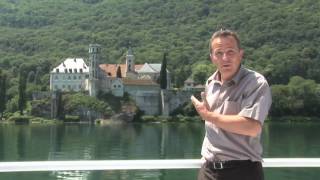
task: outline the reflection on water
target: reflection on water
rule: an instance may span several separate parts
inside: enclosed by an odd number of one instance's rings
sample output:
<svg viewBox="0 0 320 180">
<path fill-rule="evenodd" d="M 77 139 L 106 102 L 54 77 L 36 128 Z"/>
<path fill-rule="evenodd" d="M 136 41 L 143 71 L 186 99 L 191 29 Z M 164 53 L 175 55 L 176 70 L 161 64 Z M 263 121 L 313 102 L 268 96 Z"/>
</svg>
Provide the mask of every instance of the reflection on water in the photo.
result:
<svg viewBox="0 0 320 180">
<path fill-rule="evenodd" d="M 88 179 L 90 172 L 91 171 L 53 171 L 55 172 L 51 172 L 50 176 L 53 177 L 55 177 L 55 179 L 60 180 L 75 180 L 84 179 Z"/>
<path fill-rule="evenodd" d="M 44 160 L 116 160 L 139 159 L 193 159 L 200 158 L 200 151 L 204 133 L 203 123 L 158 123 L 142 124 L 138 123 L 136 124 L 112 124 L 103 126 L 99 125 L 78 124 L 56 125 L 12 125 L 4 124 L 0 125 L 0 157 L 1 161 L 21 161 Z M 320 142 L 317 138 L 320 134 L 320 124 L 313 123 L 305 124 L 274 124 L 267 123 L 264 128 L 263 135 L 264 157 L 319 157 L 320 153 Z M 197 169 L 185 170 L 148 170 L 86 171 L 72 171 L 38 172 L 4 173 L 0 173 L 0 179 L 12 179 L 37 180 L 48 179 L 52 180 L 61 179 L 65 179 L 72 180 L 76 179 L 93 180 L 100 180 L 104 179 L 113 180 L 126 180 L 130 179 L 157 180 L 196 179 Z M 266 179 L 282 179 L 286 180 L 303 179 L 319 179 L 320 177 L 317 172 L 320 169 L 314 168 L 267 168 L 265 171 Z"/>
</svg>

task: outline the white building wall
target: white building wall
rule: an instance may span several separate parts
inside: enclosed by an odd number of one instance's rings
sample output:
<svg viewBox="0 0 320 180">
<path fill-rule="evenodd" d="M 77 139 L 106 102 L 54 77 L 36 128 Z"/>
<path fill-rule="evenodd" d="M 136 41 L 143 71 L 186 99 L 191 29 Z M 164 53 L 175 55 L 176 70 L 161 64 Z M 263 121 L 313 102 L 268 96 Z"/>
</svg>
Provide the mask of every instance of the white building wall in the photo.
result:
<svg viewBox="0 0 320 180">
<path fill-rule="evenodd" d="M 50 76 L 50 90 L 55 91 L 55 90 L 68 91 L 76 91 L 76 92 L 85 90 L 86 91 L 88 90 L 88 86 L 86 84 L 86 80 L 88 77 L 88 73 L 51 73 Z"/>
<path fill-rule="evenodd" d="M 85 90 L 86 92 L 88 89 L 87 80 L 89 76 L 89 69 L 82 58 L 67 58 L 66 60 L 52 70 L 50 74 L 50 90 L 55 91 L 55 90 L 68 91 L 74 91 L 76 92 Z"/>
</svg>

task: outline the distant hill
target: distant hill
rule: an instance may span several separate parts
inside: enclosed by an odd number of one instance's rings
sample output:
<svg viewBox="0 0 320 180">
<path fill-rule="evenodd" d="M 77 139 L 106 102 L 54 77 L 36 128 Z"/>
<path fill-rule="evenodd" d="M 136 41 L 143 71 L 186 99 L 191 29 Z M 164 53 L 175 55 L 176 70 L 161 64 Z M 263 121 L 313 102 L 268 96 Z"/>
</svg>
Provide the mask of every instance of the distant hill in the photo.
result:
<svg viewBox="0 0 320 180">
<path fill-rule="evenodd" d="M 133 48 L 138 63 L 147 62 L 161 62 L 164 51 L 168 50 L 168 67 L 172 72 L 174 84 L 180 86 L 198 64 L 209 64 L 208 55 L 208 41 L 213 31 L 223 26 L 237 31 L 242 41 L 242 45 L 245 50 L 245 64 L 250 67 L 266 75 L 271 84 L 288 83 L 290 76 L 297 75 L 320 82 L 319 46 L 320 42 L 320 2 L 312 0 L 197 0 L 54 0 L 0 0 L 0 68 L 6 70 L 14 78 L 18 68 L 22 63 L 30 71 L 37 72 L 41 75 L 42 86 L 48 86 L 48 74 L 50 69 L 68 57 L 87 57 L 88 45 L 92 43 L 98 43 L 102 45 L 104 63 L 119 63 L 124 60 L 124 54 L 130 44 Z M 12 81 L 10 86 L 14 86 L 16 82 Z"/>
</svg>

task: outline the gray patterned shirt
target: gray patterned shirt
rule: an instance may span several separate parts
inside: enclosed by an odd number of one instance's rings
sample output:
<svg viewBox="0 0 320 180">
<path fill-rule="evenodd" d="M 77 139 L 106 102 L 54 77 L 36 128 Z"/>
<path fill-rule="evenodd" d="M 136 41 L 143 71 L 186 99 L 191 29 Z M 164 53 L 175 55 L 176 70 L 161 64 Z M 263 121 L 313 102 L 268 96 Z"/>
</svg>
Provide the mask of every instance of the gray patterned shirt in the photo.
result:
<svg viewBox="0 0 320 180">
<path fill-rule="evenodd" d="M 211 111 L 226 115 L 237 115 L 250 118 L 259 121 L 262 125 L 268 113 L 271 103 L 271 94 L 269 86 L 265 78 L 261 74 L 247 69 L 241 66 L 236 75 L 229 81 L 225 82 L 222 84 L 220 80 L 220 75 L 218 71 L 213 74 L 207 81 L 205 90 L 206 94 L 206 100 Z M 213 123 L 205 121 L 206 134 L 203 142 L 201 155 L 208 161 L 219 160 L 225 161 L 226 160 L 243 160 L 262 161 L 262 147 L 260 143 L 260 134 L 256 137 L 252 137 L 229 132 L 217 127 Z"/>
</svg>

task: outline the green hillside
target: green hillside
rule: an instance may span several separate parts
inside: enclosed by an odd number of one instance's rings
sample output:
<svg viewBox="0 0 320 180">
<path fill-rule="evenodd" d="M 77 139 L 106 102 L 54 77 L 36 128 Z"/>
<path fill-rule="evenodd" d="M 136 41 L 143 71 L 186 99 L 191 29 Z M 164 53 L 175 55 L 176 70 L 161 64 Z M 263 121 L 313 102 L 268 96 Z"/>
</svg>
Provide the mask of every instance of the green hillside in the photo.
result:
<svg viewBox="0 0 320 180">
<path fill-rule="evenodd" d="M 187 0 L 29 0 L 0 0 L 0 68 L 7 73 L 10 79 L 8 91 L 9 99 L 14 97 L 17 93 L 17 78 L 19 68 L 22 64 L 28 75 L 28 80 L 32 85 L 27 88 L 47 90 L 49 83 L 49 70 L 68 57 L 87 57 L 89 43 L 98 43 L 102 45 L 103 51 L 103 62 L 108 63 L 119 63 L 124 61 L 124 55 L 129 44 L 132 46 L 138 63 L 149 62 L 161 62 L 164 51 L 168 51 L 168 67 L 173 76 L 173 81 L 176 87 L 181 86 L 184 80 L 192 74 L 198 74 L 204 64 L 210 64 L 208 57 L 208 41 L 212 33 L 222 27 L 235 30 L 239 33 L 245 53 L 245 64 L 249 67 L 263 73 L 272 85 L 277 84 L 287 84 L 292 76 L 300 76 L 306 79 L 313 79 L 316 83 L 320 82 L 319 46 L 320 42 L 320 2 L 311 0 Z M 204 78 L 199 78 L 198 82 L 203 82 Z"/>
</svg>

